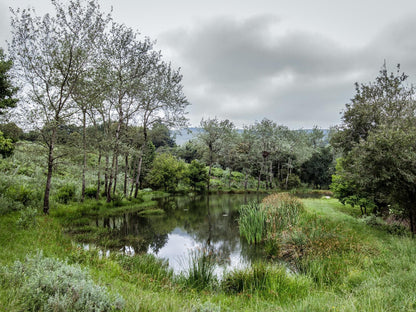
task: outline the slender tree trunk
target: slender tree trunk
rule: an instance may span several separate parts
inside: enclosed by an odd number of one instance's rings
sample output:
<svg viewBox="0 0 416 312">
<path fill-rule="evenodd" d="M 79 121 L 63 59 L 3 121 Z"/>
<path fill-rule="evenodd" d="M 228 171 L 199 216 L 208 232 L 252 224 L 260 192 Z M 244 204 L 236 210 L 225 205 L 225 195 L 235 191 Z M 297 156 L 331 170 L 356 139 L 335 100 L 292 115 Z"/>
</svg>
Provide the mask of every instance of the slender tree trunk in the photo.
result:
<svg viewBox="0 0 416 312">
<path fill-rule="evenodd" d="M 49 210 L 50 204 L 49 206 L 50 191 L 51 183 L 53 168 L 53 164 L 54 160 L 53 155 L 54 147 L 56 136 L 56 127 L 53 127 L 51 137 L 49 141 L 48 160 L 48 165 L 47 178 L 45 188 L 44 196 L 43 211 L 45 214 L 49 214 Z"/>
<path fill-rule="evenodd" d="M 142 163 L 143 159 L 143 155 L 141 154 L 139 158 L 139 162 L 138 162 L 136 174 L 135 189 L 134 198 L 137 198 L 139 187 L 140 178 Z"/>
<path fill-rule="evenodd" d="M 249 174 L 245 173 L 244 183 L 244 187 L 245 191 L 247 191 L 248 181 L 248 175 Z"/>
<path fill-rule="evenodd" d="M 97 181 L 97 185 L 96 200 L 98 200 L 100 196 L 101 177 L 101 158 L 102 156 L 101 149 L 99 149 L 98 162 L 98 166 Z"/>
<path fill-rule="evenodd" d="M 123 193 L 125 197 L 127 197 L 128 175 L 129 167 L 128 154 L 126 154 L 125 157 L 125 167 L 124 178 Z"/>
<path fill-rule="evenodd" d="M 83 134 L 82 138 L 83 142 L 83 159 L 82 178 L 81 198 L 81 202 L 84 202 L 85 196 L 85 189 L 86 185 L 85 178 L 87 162 L 87 155 L 86 148 L 87 150 L 86 143 L 86 111 L 87 110 L 83 109 Z"/>
<path fill-rule="evenodd" d="M 116 192 L 116 189 L 118 173 L 118 153 L 116 157 L 115 158 L 114 178 L 114 182 L 113 191 L 113 196 Z"/>
<path fill-rule="evenodd" d="M 112 160 L 112 164 L 110 170 L 109 182 L 108 186 L 107 195 L 107 202 L 111 202 L 111 192 L 113 184 L 114 176 L 114 172 L 116 159 L 116 155 L 113 154 Z"/>
<path fill-rule="evenodd" d="M 210 189 L 210 182 L 212 170 L 213 155 L 211 154 L 213 153 L 211 147 L 210 148 L 210 153 L 209 151 L 210 155 L 209 160 L 210 160 L 209 167 L 208 179 L 207 184 L 207 189 L 209 195 Z"/>
<path fill-rule="evenodd" d="M 105 191 L 105 195 L 106 197 L 108 192 L 109 178 L 109 156 L 110 155 L 106 154 L 105 159 L 105 185 L 104 183 Z"/>
</svg>

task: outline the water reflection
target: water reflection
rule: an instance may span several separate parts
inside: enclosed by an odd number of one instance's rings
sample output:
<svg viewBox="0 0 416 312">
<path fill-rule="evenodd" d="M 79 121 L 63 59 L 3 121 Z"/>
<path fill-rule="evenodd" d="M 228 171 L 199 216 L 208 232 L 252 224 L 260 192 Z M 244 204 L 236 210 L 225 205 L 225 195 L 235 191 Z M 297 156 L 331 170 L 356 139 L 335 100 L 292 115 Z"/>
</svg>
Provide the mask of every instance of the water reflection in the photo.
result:
<svg viewBox="0 0 416 312">
<path fill-rule="evenodd" d="M 158 206 L 164 210 L 166 214 L 155 216 L 142 216 L 138 213 L 125 214 L 120 216 L 95 220 L 95 225 L 112 229 L 113 237 L 119 244 L 117 248 L 128 254 L 145 253 L 152 253 L 159 257 L 168 259 L 170 265 L 177 273 L 187 267 L 189 253 L 197 248 L 204 249 L 215 254 L 218 261 L 218 269 L 241 267 L 262 256 L 255 246 L 249 246 L 244 240 L 240 238 L 237 220 L 239 206 L 248 202 L 261 200 L 263 196 L 252 194 L 246 195 L 234 194 L 232 195 L 219 195 L 188 197 L 176 197 L 160 199 Z"/>
</svg>

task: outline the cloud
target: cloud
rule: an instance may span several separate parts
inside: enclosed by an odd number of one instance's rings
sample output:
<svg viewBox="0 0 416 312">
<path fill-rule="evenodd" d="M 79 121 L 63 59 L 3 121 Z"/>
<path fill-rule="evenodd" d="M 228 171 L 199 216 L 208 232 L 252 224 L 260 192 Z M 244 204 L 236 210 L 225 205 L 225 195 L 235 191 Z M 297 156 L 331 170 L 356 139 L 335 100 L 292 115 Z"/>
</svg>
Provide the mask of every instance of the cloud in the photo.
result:
<svg viewBox="0 0 416 312">
<path fill-rule="evenodd" d="M 294 31 L 276 32 L 280 24 L 279 18 L 268 15 L 262 15 L 243 20 L 237 20 L 225 17 L 213 19 L 186 31 L 178 31 L 165 34 L 162 38 L 169 44 L 169 48 L 174 51 L 173 56 L 183 68 L 185 90 L 192 104 L 190 117 L 194 123 L 203 116 L 224 116 L 233 120 L 238 124 L 254 122 L 265 117 L 272 118 L 281 123 L 294 127 L 311 126 L 315 124 L 326 126 L 333 124 L 339 119 L 339 111 L 346 102 L 344 99 L 346 86 L 351 90 L 353 85 L 349 78 L 359 76 L 361 63 L 359 52 L 344 47 L 340 44 L 322 35 L 305 31 Z"/>
</svg>

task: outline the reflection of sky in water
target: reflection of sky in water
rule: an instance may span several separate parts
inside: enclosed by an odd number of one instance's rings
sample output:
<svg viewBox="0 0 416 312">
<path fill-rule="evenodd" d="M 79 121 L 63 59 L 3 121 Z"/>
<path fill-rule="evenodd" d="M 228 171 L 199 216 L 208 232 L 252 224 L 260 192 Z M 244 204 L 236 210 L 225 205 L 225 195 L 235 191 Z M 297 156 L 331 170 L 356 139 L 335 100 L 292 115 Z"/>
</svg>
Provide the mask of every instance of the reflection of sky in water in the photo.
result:
<svg viewBox="0 0 416 312">
<path fill-rule="evenodd" d="M 158 257 L 166 259 L 169 261 L 169 265 L 174 271 L 176 273 L 186 272 L 189 266 L 190 258 L 190 253 L 200 248 L 204 247 L 194 239 L 185 231 L 179 228 L 175 228 L 168 236 L 166 244 L 160 249 L 158 253 L 155 253 L 153 249 L 148 252 Z M 227 259 L 222 259 L 221 264 L 217 264 L 215 268 L 215 274 L 220 277 L 221 277 L 225 269 L 229 271 L 233 269 L 246 267 L 248 264 L 240 257 L 241 249 L 240 244 L 237 244 L 236 248 L 232 251 Z M 219 250 L 222 243 L 219 242 L 210 246 L 215 250 Z M 220 259 L 222 255 L 216 254 Z"/>
</svg>

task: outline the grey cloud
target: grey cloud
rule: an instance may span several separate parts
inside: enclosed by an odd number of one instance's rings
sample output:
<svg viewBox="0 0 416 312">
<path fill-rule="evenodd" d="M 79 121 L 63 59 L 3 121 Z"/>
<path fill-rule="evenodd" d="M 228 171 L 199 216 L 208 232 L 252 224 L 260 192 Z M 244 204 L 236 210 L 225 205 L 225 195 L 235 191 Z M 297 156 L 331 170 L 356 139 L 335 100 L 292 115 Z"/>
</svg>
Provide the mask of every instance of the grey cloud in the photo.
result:
<svg viewBox="0 0 416 312">
<path fill-rule="evenodd" d="M 251 19 L 240 21 L 225 18 L 217 19 L 199 25 L 195 28 L 186 32 L 166 34 L 164 38 L 176 52 L 177 61 L 183 67 L 185 90 L 193 106 L 190 113 L 191 122 L 197 123 L 203 115 L 223 116 L 241 124 L 267 117 L 292 127 L 310 127 L 314 125 L 330 126 L 339 121 L 339 112 L 347 101 L 353 89 L 353 78 L 360 78 L 366 71 L 361 51 L 349 49 L 319 34 L 297 31 L 274 34 L 271 27 L 279 27 L 278 19 L 268 16 L 258 16 Z"/>
</svg>

